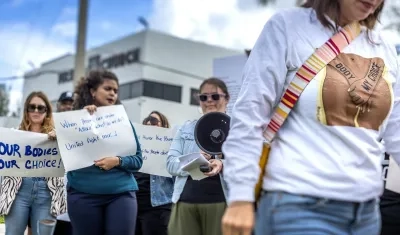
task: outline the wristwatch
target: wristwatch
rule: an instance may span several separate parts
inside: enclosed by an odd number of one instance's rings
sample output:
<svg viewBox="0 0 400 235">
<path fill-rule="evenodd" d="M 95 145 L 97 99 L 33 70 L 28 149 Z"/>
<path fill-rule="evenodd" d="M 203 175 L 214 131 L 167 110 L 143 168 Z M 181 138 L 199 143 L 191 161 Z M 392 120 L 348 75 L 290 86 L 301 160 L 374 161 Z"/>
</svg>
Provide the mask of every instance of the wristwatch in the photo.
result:
<svg viewBox="0 0 400 235">
<path fill-rule="evenodd" d="M 119 162 L 117 166 L 121 166 L 122 164 L 122 158 L 119 156 L 117 156 L 119 160 Z"/>
</svg>

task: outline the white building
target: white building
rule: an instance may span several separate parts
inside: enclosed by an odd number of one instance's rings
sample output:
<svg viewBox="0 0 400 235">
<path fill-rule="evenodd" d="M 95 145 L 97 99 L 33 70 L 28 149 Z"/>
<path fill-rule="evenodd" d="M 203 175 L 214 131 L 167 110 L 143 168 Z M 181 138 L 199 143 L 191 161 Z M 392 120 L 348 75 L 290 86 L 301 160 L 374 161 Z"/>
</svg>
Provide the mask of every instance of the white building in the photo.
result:
<svg viewBox="0 0 400 235">
<path fill-rule="evenodd" d="M 151 111 L 156 110 L 165 114 L 172 125 L 180 124 L 187 120 L 198 118 L 200 114 L 199 107 L 193 95 L 197 90 L 203 79 L 213 75 L 213 59 L 244 53 L 242 52 L 182 39 L 151 30 L 146 30 L 92 49 L 87 52 L 86 66 L 90 69 L 99 66 L 106 68 L 112 71 L 118 76 L 120 84 L 119 96 L 132 122 L 141 122 Z M 74 60 L 74 56 L 69 54 L 42 64 L 40 68 L 25 74 L 23 93 L 23 102 L 30 92 L 40 90 L 46 93 L 54 105 L 62 92 L 72 90 L 72 84 Z"/>
</svg>

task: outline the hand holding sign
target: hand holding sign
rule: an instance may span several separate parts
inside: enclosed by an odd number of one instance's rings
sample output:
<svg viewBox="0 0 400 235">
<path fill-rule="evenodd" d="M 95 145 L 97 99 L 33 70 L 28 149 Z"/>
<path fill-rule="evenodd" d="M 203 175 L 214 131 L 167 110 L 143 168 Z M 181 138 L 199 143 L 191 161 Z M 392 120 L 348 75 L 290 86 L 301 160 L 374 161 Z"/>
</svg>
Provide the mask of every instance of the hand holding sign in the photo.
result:
<svg viewBox="0 0 400 235">
<path fill-rule="evenodd" d="M 130 122 L 123 106 L 121 105 L 114 105 L 101 107 L 91 106 L 86 109 L 82 110 L 58 113 L 54 113 L 54 121 L 57 132 L 58 143 L 61 154 L 66 170 L 69 171 L 92 166 L 96 160 L 100 160 L 106 156 L 126 156 L 136 154 L 136 142 Z M 88 113 L 89 109 L 94 112 L 92 114 Z"/>
<path fill-rule="evenodd" d="M 171 175 L 167 172 L 166 167 L 166 161 L 168 156 L 168 152 L 172 141 L 176 131 L 173 129 L 164 128 L 153 126 L 142 125 L 138 124 L 134 124 L 136 132 L 138 136 L 141 147 L 143 159 L 143 165 L 139 171 L 143 173 L 167 177 L 171 177 Z"/>
<path fill-rule="evenodd" d="M 0 136 L 0 175 L 3 176 L 38 177 L 59 177 L 64 175 L 64 169 L 57 146 L 57 142 L 52 140 L 48 140 L 49 136 L 45 134 L 5 128 L 0 128 L 1 135 Z"/>
<path fill-rule="evenodd" d="M 119 165 L 120 163 L 120 159 L 117 157 L 107 157 L 94 161 L 95 165 L 99 167 L 101 169 L 105 170 L 109 170 Z"/>
<path fill-rule="evenodd" d="M 89 106 L 85 106 L 83 109 L 89 110 L 88 111 L 90 114 L 91 116 L 96 110 L 97 112 L 97 106 L 93 105 L 87 105 Z"/>
<path fill-rule="evenodd" d="M 57 136 L 56 138 L 56 133 L 54 129 L 53 131 L 49 132 L 48 135 L 49 140 L 56 140 Z"/>
</svg>

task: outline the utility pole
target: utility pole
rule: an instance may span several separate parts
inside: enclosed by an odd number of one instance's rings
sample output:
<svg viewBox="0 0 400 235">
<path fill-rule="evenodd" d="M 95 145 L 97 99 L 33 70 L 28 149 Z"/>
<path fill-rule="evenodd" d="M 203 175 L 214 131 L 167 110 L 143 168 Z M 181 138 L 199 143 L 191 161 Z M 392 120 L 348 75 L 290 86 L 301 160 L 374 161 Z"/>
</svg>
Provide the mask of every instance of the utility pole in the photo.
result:
<svg viewBox="0 0 400 235">
<path fill-rule="evenodd" d="M 86 47 L 87 24 L 88 6 L 88 1 L 90 0 L 79 0 L 79 9 L 77 29 L 76 47 L 75 62 L 73 82 L 73 90 L 75 86 L 79 82 L 80 78 L 85 75 L 85 69 Z"/>
</svg>

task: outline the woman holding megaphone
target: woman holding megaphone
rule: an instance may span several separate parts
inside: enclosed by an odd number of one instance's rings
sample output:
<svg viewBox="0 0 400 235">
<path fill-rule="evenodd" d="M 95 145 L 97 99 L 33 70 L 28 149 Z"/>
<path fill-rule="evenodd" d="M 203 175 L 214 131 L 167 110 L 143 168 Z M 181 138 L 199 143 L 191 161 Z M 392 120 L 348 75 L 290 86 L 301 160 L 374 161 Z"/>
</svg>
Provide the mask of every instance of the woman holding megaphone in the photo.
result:
<svg viewBox="0 0 400 235">
<path fill-rule="evenodd" d="M 225 193 L 226 189 L 222 176 L 222 172 L 223 164 L 220 156 L 213 160 L 209 154 L 202 153 L 209 162 L 210 171 L 203 174 L 209 177 L 199 181 L 192 179 L 188 172 L 181 170 L 179 162 L 179 158 L 184 155 L 192 153 L 201 152 L 195 141 L 194 132 L 197 121 L 188 121 L 179 128 L 173 140 L 168 154 L 167 165 L 167 170 L 172 176 L 176 176 L 172 200 L 173 204 L 168 230 L 169 234 L 180 235 L 188 235 L 186 234 L 199 235 L 221 235 L 221 221 L 226 205 Z M 220 112 L 225 113 L 229 98 L 229 94 L 226 86 L 224 82 L 215 78 L 210 78 L 203 81 L 200 87 L 199 102 L 204 114 L 212 112 Z"/>
</svg>

